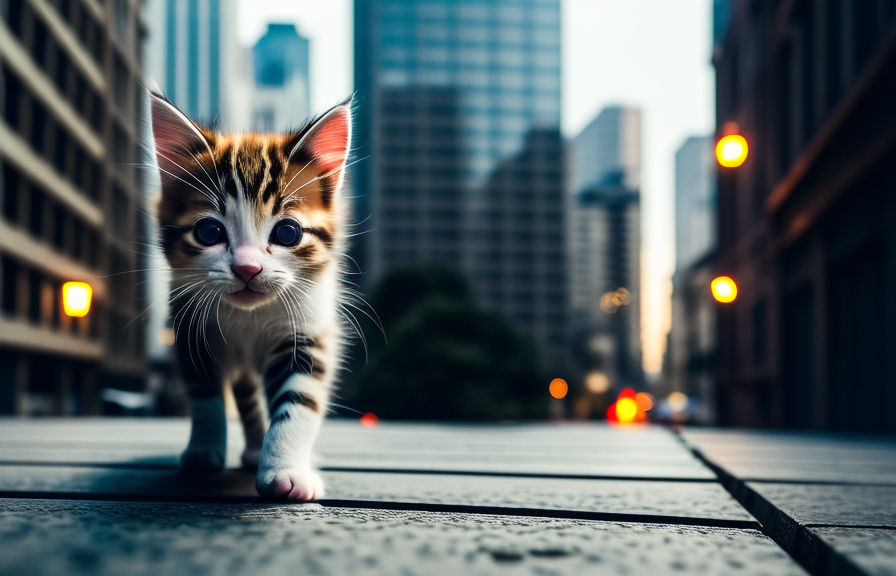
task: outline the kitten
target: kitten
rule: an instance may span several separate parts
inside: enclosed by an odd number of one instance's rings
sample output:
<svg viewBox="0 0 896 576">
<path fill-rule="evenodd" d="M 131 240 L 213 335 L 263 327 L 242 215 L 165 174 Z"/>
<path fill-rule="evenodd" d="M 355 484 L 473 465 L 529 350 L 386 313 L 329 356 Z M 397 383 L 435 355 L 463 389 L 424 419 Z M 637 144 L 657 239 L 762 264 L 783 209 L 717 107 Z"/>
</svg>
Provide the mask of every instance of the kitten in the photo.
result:
<svg viewBox="0 0 896 576">
<path fill-rule="evenodd" d="M 192 425 L 189 443 L 180 460 L 184 469 L 210 471 L 224 468 L 226 451 L 226 421 L 222 394 L 227 385 L 233 392 L 244 429 L 246 447 L 241 459 L 246 467 L 257 467 L 257 489 L 261 495 L 301 500 L 319 499 L 323 494 L 322 480 L 311 464 L 312 447 L 326 411 L 340 352 L 342 335 L 337 313 L 340 299 L 340 268 L 347 209 L 342 187 L 351 134 L 350 101 L 339 104 L 295 133 L 286 135 L 256 134 L 228 135 L 202 128 L 159 94 L 151 94 L 152 124 L 163 192 L 157 209 L 162 247 L 172 269 L 172 292 L 176 350 L 190 398 Z"/>
</svg>

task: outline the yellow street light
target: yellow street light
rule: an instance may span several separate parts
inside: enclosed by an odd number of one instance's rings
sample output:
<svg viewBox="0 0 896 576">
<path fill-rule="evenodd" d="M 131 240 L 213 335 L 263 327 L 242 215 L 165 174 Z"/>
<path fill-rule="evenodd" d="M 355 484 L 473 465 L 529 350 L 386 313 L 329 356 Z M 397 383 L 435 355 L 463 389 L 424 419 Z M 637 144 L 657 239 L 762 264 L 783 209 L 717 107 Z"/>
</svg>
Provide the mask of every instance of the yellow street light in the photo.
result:
<svg viewBox="0 0 896 576">
<path fill-rule="evenodd" d="M 746 160 L 748 153 L 748 147 L 746 139 L 741 134 L 728 134 L 719 139 L 716 146 L 716 157 L 718 162 L 722 167 L 733 168 L 742 165 Z"/>
<path fill-rule="evenodd" d="M 733 279 L 727 276 L 718 276 L 711 281 L 711 292 L 715 300 L 721 303 L 731 303 L 736 299 L 738 292 L 737 285 Z"/>
<path fill-rule="evenodd" d="M 82 282 L 65 282 L 62 287 L 63 310 L 66 315 L 72 317 L 83 317 L 87 315 L 90 309 L 92 296 L 92 288 L 88 283 Z"/>
</svg>

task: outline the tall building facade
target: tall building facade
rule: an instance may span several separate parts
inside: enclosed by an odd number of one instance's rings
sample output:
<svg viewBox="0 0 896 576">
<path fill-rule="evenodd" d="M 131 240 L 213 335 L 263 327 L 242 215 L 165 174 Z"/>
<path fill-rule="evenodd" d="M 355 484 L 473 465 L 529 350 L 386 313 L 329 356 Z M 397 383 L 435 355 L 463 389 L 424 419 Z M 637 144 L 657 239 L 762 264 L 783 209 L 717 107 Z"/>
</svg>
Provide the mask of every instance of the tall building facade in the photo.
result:
<svg viewBox="0 0 896 576">
<path fill-rule="evenodd" d="M 675 229 L 676 265 L 673 277 L 672 317 L 664 369 L 672 389 L 686 393 L 692 400 L 697 409 L 693 415 L 696 421 L 714 424 L 716 404 L 716 305 L 711 296 L 709 289 L 713 271 L 716 228 L 716 193 L 714 143 L 710 136 L 694 136 L 686 139 L 675 153 Z"/>
<path fill-rule="evenodd" d="M 309 58 L 309 40 L 300 35 L 293 24 L 279 23 L 270 23 L 266 32 L 257 42 L 252 49 L 254 84 L 252 98 L 252 129 L 268 132 L 280 131 L 301 126 L 310 113 Z"/>
<path fill-rule="evenodd" d="M 738 300 L 719 310 L 719 416 L 722 423 L 887 432 L 896 432 L 896 355 L 896 240 L 896 165 L 892 162 L 896 147 L 896 2 L 838 0 L 784 3 L 764 0 L 728 3 L 730 20 L 715 49 L 717 125 L 721 131 L 739 130 L 750 144 L 750 156 L 740 168 L 718 170 L 718 271 L 732 276 L 740 286 Z"/>
<path fill-rule="evenodd" d="M 605 373 L 614 389 L 640 386 L 643 381 L 640 332 L 640 190 L 624 187 L 621 178 L 616 181 L 606 180 L 604 185 L 586 189 L 575 195 L 570 219 L 571 237 L 571 297 L 572 311 L 570 327 L 574 332 L 574 349 L 578 356 L 576 365 L 587 371 L 597 371 Z"/>
<path fill-rule="evenodd" d="M 100 388 L 108 387 L 141 391 L 145 385 L 145 341 L 139 317 L 144 305 L 141 286 L 143 261 L 134 248 L 143 231 L 138 213 L 143 201 L 139 175 L 139 127 L 143 124 L 139 82 L 141 78 L 142 37 L 146 34 L 142 3 L 132 0 L 100 3 L 86 0 L 58 2 L 18 0 L 0 2 L 0 202 L 0 292 L 0 413 L 25 415 L 44 414 L 92 414 L 100 412 Z M 63 313 L 61 287 L 65 281 L 83 281 L 92 285 L 94 302 L 86 318 L 70 318 Z"/>
<path fill-rule="evenodd" d="M 631 189 L 641 189 L 641 109 L 622 106 L 611 106 L 603 109 L 575 138 L 573 147 L 572 190 L 577 191 L 601 185 L 608 174 L 622 174 L 621 185 Z"/>
<path fill-rule="evenodd" d="M 683 269 L 704 256 L 712 249 L 715 243 L 716 225 L 716 195 L 714 141 L 710 136 L 695 136 L 686 139 L 675 153 L 675 241 L 676 269 Z"/>
<path fill-rule="evenodd" d="M 353 173 L 356 220 L 370 219 L 372 229 L 356 252 L 373 283 L 395 265 L 435 263 L 461 270 L 482 302 L 505 315 L 556 358 L 562 349 L 565 306 L 565 213 L 561 191 L 565 186 L 564 147 L 557 136 L 560 124 L 560 0 L 518 0 L 500 3 L 477 0 L 356 0 L 355 5 L 355 84 L 358 105 L 357 139 L 360 154 L 367 158 Z"/>
<path fill-rule="evenodd" d="M 251 63 L 245 62 L 245 53 L 236 40 L 236 0 L 148 0 L 147 9 L 150 24 L 147 46 L 147 74 L 169 99 L 191 117 L 226 130 L 248 129 L 250 111 L 248 101 L 251 91 Z"/>
<path fill-rule="evenodd" d="M 613 387 L 639 386 L 643 381 L 640 320 L 640 216 L 641 114 L 639 109 L 614 106 L 605 109 L 575 137 L 572 143 L 573 170 L 572 179 L 576 184 L 571 197 L 570 226 L 570 302 L 574 363 L 580 373 L 598 371 L 608 376 Z"/>
</svg>

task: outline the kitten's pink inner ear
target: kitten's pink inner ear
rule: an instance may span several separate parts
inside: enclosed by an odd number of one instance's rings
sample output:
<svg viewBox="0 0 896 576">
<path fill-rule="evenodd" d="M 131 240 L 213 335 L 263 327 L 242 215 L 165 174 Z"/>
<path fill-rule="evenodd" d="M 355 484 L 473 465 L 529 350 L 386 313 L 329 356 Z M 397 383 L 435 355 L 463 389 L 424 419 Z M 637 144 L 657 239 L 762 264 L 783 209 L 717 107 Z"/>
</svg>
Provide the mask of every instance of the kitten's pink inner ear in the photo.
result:
<svg viewBox="0 0 896 576">
<path fill-rule="evenodd" d="M 152 96 L 152 123 L 154 139 L 157 153 L 164 158 L 172 160 L 179 157 L 188 155 L 190 150 L 202 146 L 209 147 L 208 139 L 193 122 L 170 103 L 159 97 Z"/>
<path fill-rule="evenodd" d="M 305 147 L 314 158 L 324 172 L 328 173 L 337 170 L 345 163 L 348 153 L 350 137 L 350 117 L 348 108 L 344 106 L 334 110 L 327 114 L 299 145 Z"/>
</svg>

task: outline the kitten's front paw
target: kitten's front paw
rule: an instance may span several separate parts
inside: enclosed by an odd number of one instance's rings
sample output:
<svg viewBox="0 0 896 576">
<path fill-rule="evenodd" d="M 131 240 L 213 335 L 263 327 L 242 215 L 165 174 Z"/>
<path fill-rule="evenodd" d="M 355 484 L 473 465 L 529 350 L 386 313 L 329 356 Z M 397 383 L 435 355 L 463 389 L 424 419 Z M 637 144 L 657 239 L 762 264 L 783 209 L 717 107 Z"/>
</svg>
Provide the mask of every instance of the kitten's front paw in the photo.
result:
<svg viewBox="0 0 896 576">
<path fill-rule="evenodd" d="M 260 495 L 269 497 L 303 501 L 315 500 L 324 497 L 324 487 L 322 479 L 317 472 L 309 468 L 303 469 L 287 469 L 258 471 L 256 486 Z"/>
<path fill-rule="evenodd" d="M 225 466 L 225 454 L 223 450 L 209 447 L 196 447 L 190 446 L 181 454 L 181 465 L 183 470 L 190 472 L 202 473 L 219 472 L 223 470 Z"/>
</svg>

